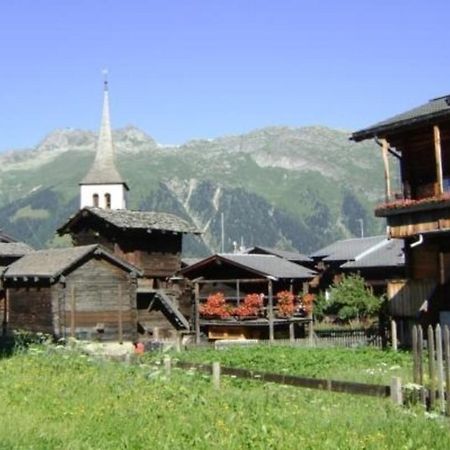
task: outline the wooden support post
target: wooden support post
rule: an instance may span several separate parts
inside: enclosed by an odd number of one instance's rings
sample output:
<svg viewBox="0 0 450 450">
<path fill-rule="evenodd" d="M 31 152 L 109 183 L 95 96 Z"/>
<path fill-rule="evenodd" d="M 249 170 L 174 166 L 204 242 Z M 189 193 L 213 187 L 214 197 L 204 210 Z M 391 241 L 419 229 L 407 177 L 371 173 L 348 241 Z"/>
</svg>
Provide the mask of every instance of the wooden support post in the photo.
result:
<svg viewBox="0 0 450 450">
<path fill-rule="evenodd" d="M 195 342 L 196 344 L 200 344 L 200 314 L 199 295 L 200 297 L 199 290 L 199 283 L 196 282 L 194 286 L 195 297 L 194 300 L 194 310 L 195 332 Z"/>
<path fill-rule="evenodd" d="M 240 306 L 240 281 L 238 278 L 236 281 L 236 292 L 237 302 L 237 306 Z"/>
<path fill-rule="evenodd" d="M 441 285 L 445 284 L 446 277 L 445 276 L 445 265 L 444 254 L 443 252 L 439 252 L 439 280 Z"/>
<path fill-rule="evenodd" d="M 439 126 L 435 125 L 433 126 L 434 140 L 435 159 L 436 171 L 437 190 L 436 194 L 440 195 L 444 192 L 443 187 L 443 179 L 442 162 L 441 139 L 440 135 L 440 131 Z"/>
<path fill-rule="evenodd" d="M 441 328 L 438 323 L 435 330 L 436 352 L 437 368 L 438 390 L 438 398 L 439 408 L 442 413 L 446 412 L 445 411 L 444 384 L 444 377 L 443 358 L 442 335 Z"/>
<path fill-rule="evenodd" d="M 391 333 L 392 349 L 393 351 L 397 351 L 398 349 L 397 330 L 397 325 L 395 321 L 396 320 L 391 320 Z"/>
<path fill-rule="evenodd" d="M 381 139 L 382 149 L 382 153 L 384 165 L 385 185 L 385 199 L 387 204 L 390 200 L 391 198 L 391 194 L 390 173 L 389 166 L 388 151 L 389 145 L 386 139 Z"/>
<path fill-rule="evenodd" d="M 73 284 L 71 287 L 71 314 L 70 319 L 71 317 L 70 324 L 70 334 L 73 339 L 75 337 L 76 321 L 75 317 L 76 309 L 75 287 Z"/>
<path fill-rule="evenodd" d="M 5 289 L 4 307 L 2 325 L 2 335 L 6 337 L 8 325 L 8 319 L 9 299 L 9 289 Z"/>
<path fill-rule="evenodd" d="M 399 377 L 392 377 L 391 381 L 390 392 L 390 397 L 394 404 L 401 406 L 403 403 L 402 387 L 401 382 L 401 378 Z"/>
<path fill-rule="evenodd" d="M 123 326 L 122 305 L 122 287 L 120 284 L 118 287 L 118 342 L 123 345 Z"/>
<path fill-rule="evenodd" d="M 445 369 L 446 391 L 446 412 L 447 416 L 450 416 L 450 333 L 449 329 L 447 325 L 445 325 L 444 330 L 444 342 L 445 364 Z"/>
<path fill-rule="evenodd" d="M 434 409 L 436 395 L 435 372 L 435 354 L 434 335 L 433 330 L 431 325 L 429 325 L 427 334 L 428 340 L 429 374 L 430 384 L 429 391 L 430 409 Z"/>
<path fill-rule="evenodd" d="M 295 331 L 294 324 L 295 323 L 291 322 L 289 324 L 289 336 L 290 342 L 294 342 L 295 340 Z"/>
<path fill-rule="evenodd" d="M 413 382 L 417 384 L 419 384 L 419 365 L 418 338 L 418 332 L 417 325 L 414 325 L 412 329 L 412 340 L 413 362 Z"/>
<path fill-rule="evenodd" d="M 181 352 L 182 336 L 181 332 L 177 332 L 176 337 L 175 348 L 177 353 Z"/>
<path fill-rule="evenodd" d="M 164 360 L 163 359 L 165 375 L 168 377 L 170 376 L 171 372 L 171 361 L 170 356 L 165 355 Z"/>
<path fill-rule="evenodd" d="M 220 387 L 220 383 L 221 369 L 220 362 L 213 362 L 212 367 L 212 382 L 215 389 L 219 389 Z"/>
<path fill-rule="evenodd" d="M 269 341 L 273 343 L 274 337 L 274 321 L 273 300 L 273 285 L 272 280 L 268 279 L 268 308 L 269 330 Z"/>
</svg>

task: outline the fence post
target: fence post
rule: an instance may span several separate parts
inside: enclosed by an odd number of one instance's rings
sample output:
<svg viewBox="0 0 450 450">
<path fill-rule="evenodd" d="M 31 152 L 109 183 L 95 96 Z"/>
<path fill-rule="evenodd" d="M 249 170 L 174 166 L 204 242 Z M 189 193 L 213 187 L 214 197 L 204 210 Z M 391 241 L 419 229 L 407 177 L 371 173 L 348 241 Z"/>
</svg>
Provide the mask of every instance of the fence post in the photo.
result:
<svg viewBox="0 0 450 450">
<path fill-rule="evenodd" d="M 423 354 L 423 348 L 424 344 L 423 335 L 423 330 L 421 324 L 418 327 L 418 349 L 419 371 L 419 378 L 418 382 L 422 387 L 420 393 L 420 398 L 422 403 L 425 408 L 426 406 L 426 391 L 424 387 L 424 377 Z"/>
<path fill-rule="evenodd" d="M 443 356 L 442 339 L 442 335 L 441 328 L 439 324 L 437 324 L 435 331 L 436 350 L 437 368 L 438 389 L 439 407 L 441 412 L 445 414 L 444 382 Z"/>
<path fill-rule="evenodd" d="M 435 376 L 435 356 L 434 335 L 433 330 L 431 324 L 428 327 L 428 342 L 429 364 L 429 370 L 430 386 L 429 393 L 430 405 L 430 409 L 434 408 L 436 395 Z"/>
<path fill-rule="evenodd" d="M 419 357 L 418 346 L 418 330 L 416 325 L 414 325 L 412 329 L 412 339 L 413 361 L 413 382 L 417 384 L 419 384 L 419 362 L 418 355 Z"/>
<path fill-rule="evenodd" d="M 212 367 L 212 382 L 215 389 L 219 389 L 220 387 L 220 381 L 221 371 L 220 362 L 213 362 Z"/>
<path fill-rule="evenodd" d="M 401 378 L 399 377 L 392 377 L 391 381 L 390 392 L 390 397 L 394 404 L 402 406 L 403 402 L 402 389 Z"/>
<path fill-rule="evenodd" d="M 171 373 L 171 360 L 169 356 L 165 356 L 164 359 L 164 368 L 166 376 L 169 377 Z"/>
<path fill-rule="evenodd" d="M 391 333 L 392 349 L 393 351 L 397 351 L 398 347 L 397 330 L 397 325 L 395 321 L 396 320 L 391 320 Z"/>
<path fill-rule="evenodd" d="M 450 416 L 450 334 L 449 329 L 446 324 L 444 327 L 444 341 L 445 361 L 445 365 L 446 393 L 447 403 L 446 412 L 447 416 Z"/>
</svg>

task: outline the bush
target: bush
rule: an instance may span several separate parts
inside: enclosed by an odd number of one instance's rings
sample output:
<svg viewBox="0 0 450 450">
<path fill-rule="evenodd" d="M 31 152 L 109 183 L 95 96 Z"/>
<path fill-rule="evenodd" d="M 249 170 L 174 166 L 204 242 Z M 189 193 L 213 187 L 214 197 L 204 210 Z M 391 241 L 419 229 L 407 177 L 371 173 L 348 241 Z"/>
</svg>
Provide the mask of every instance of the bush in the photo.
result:
<svg viewBox="0 0 450 450">
<path fill-rule="evenodd" d="M 335 315 L 342 323 L 348 323 L 353 320 L 361 321 L 365 321 L 376 316 L 382 307 L 383 299 L 376 296 L 372 293 L 371 289 L 366 286 L 365 281 L 359 274 L 350 274 L 348 275 L 343 275 L 340 281 L 331 286 L 329 300 L 324 304 L 323 299 L 321 304 L 316 303 L 316 307 L 315 312 L 321 314 Z"/>
</svg>

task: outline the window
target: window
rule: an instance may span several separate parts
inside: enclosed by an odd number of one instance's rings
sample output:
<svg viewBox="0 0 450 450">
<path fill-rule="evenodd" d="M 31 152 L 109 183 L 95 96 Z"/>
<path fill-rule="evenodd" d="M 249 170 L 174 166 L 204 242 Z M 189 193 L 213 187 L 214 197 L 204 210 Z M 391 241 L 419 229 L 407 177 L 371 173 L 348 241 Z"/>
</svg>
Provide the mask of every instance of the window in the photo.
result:
<svg viewBox="0 0 450 450">
<path fill-rule="evenodd" d="M 108 193 L 106 193 L 105 196 L 105 208 L 107 209 L 111 209 L 111 195 Z"/>
<path fill-rule="evenodd" d="M 98 207 L 99 205 L 99 195 L 97 194 L 93 194 L 93 205 L 94 207 Z"/>
</svg>

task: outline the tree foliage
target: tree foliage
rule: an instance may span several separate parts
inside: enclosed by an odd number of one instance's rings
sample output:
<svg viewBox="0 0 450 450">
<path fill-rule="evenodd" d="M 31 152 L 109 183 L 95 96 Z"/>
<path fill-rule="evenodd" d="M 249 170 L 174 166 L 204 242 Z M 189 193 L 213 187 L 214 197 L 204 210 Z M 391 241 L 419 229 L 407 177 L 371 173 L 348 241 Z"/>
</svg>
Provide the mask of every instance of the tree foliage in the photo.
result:
<svg viewBox="0 0 450 450">
<path fill-rule="evenodd" d="M 333 284 L 330 289 L 328 301 L 324 304 L 323 300 L 317 305 L 319 314 L 335 315 L 340 321 L 348 323 L 353 320 L 359 320 L 364 321 L 377 315 L 383 303 L 382 299 L 374 295 L 370 288 L 368 288 L 363 278 L 358 274 L 351 274 L 347 275 L 343 275 L 339 282 Z"/>
</svg>

